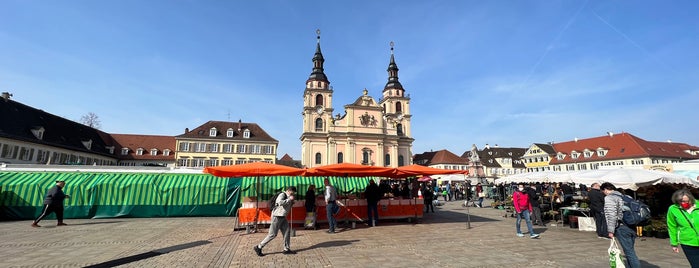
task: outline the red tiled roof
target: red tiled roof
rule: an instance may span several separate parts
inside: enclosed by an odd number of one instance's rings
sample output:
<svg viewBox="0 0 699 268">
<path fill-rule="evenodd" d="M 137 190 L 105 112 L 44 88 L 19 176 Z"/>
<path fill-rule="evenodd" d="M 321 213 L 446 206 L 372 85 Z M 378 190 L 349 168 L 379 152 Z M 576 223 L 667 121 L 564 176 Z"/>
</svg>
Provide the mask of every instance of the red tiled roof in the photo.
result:
<svg viewBox="0 0 699 268">
<path fill-rule="evenodd" d="M 686 152 L 686 150 L 699 150 L 699 147 L 689 145 L 682 143 L 660 142 L 647 141 L 628 133 L 620 133 L 573 141 L 553 144 L 555 151 L 566 154 L 565 159 L 559 160 L 555 157 L 551 160 L 551 164 L 561 164 L 579 162 L 586 162 L 644 157 L 659 157 L 689 159 L 699 159 L 699 156 L 695 156 Z M 601 157 L 596 154 L 598 147 L 607 150 L 606 155 Z M 584 157 L 584 153 L 585 149 L 593 152 L 592 157 Z M 573 159 L 570 154 L 574 151 L 581 154 L 577 159 Z"/>
<path fill-rule="evenodd" d="M 279 160 L 282 161 L 293 161 L 293 158 L 287 154 L 286 154 Z"/>
<path fill-rule="evenodd" d="M 460 157 L 447 150 L 441 150 L 434 152 L 427 152 L 420 154 L 415 155 L 413 162 L 422 165 L 426 165 L 426 166 L 442 164 L 454 164 L 467 165 L 469 160 Z M 421 160 L 427 160 L 426 163 L 421 163 L 420 159 Z"/>
<path fill-rule="evenodd" d="M 141 135 L 137 134 L 111 134 L 111 136 L 116 142 L 114 151 L 114 155 L 120 159 L 141 160 L 175 160 L 175 148 L 176 142 L 174 136 Z M 121 155 L 121 148 L 129 148 L 129 155 Z M 165 149 L 170 149 L 170 154 L 164 157 L 163 153 Z M 151 155 L 151 149 L 157 149 L 158 151 L 156 156 Z M 140 147 L 144 150 L 142 155 L 137 155 L 137 151 Z"/>
<path fill-rule="evenodd" d="M 255 123 L 218 121 L 208 121 L 202 125 L 188 132 L 177 136 L 177 138 L 191 138 L 210 139 L 233 140 L 238 140 L 261 141 L 278 143 L 278 141 L 266 133 L 260 126 Z M 247 128 L 250 132 L 250 138 L 243 138 L 243 133 Z M 210 130 L 215 127 L 217 132 L 215 137 L 210 137 Z M 233 137 L 227 137 L 228 128 L 233 130 Z"/>
</svg>

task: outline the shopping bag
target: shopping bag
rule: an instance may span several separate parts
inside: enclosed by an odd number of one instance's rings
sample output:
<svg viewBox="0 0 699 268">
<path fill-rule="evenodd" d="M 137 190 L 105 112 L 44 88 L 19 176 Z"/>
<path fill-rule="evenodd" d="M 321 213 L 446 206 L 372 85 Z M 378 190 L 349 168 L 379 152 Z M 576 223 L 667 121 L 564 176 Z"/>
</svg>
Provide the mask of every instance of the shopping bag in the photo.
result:
<svg viewBox="0 0 699 268">
<path fill-rule="evenodd" d="M 625 268 L 625 265 L 621 257 L 621 250 L 618 245 L 615 238 L 612 238 L 610 242 L 610 246 L 608 250 L 610 267 L 613 268 Z"/>
<path fill-rule="evenodd" d="M 484 192 L 480 192 L 479 194 L 478 192 L 478 197 L 485 197 L 485 193 Z"/>
<path fill-rule="evenodd" d="M 596 231 L 596 225 L 593 217 L 578 217 L 578 222 L 579 230 L 582 231 Z"/>
</svg>

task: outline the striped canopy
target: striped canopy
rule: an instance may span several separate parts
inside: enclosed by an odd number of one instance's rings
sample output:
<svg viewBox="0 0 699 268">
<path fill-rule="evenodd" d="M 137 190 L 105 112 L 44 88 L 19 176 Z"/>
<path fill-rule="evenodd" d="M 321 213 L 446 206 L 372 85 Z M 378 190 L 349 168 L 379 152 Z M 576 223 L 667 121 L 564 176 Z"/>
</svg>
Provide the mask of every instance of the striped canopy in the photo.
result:
<svg viewBox="0 0 699 268">
<path fill-rule="evenodd" d="M 317 193 L 322 193 L 324 184 L 323 182 L 325 177 L 284 176 L 269 176 L 265 177 L 244 177 L 242 183 L 242 192 L 241 196 L 246 197 L 256 196 L 261 200 L 269 199 L 273 194 L 281 191 L 289 186 L 296 186 L 299 196 L 304 196 L 308 188 L 311 184 L 315 185 Z M 377 179 L 373 177 L 328 177 L 330 184 L 334 186 L 340 194 L 355 194 L 362 193 L 371 179 Z"/>
</svg>

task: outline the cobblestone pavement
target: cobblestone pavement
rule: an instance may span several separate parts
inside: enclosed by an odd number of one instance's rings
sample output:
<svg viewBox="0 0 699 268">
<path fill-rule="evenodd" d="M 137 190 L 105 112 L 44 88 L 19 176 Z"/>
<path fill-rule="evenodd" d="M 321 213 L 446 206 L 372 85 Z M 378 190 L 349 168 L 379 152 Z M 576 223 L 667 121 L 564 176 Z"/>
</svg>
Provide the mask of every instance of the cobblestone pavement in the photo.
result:
<svg viewBox="0 0 699 268">
<path fill-rule="evenodd" d="M 488 208 L 470 208 L 470 229 L 466 210 L 458 202 L 449 202 L 436 208 L 436 213 L 427 213 L 419 223 L 403 221 L 388 221 L 372 228 L 358 223 L 355 229 L 346 228 L 330 235 L 323 230 L 305 230 L 300 226 L 295 227 L 296 233 L 291 242 L 296 255 L 283 255 L 281 234 L 264 249 L 265 257 L 257 257 L 251 248 L 264 238 L 268 229 L 261 229 L 258 233 L 246 234 L 245 230 L 233 230 L 234 218 L 161 218 L 67 219 L 69 226 L 55 227 L 55 220 L 43 220 L 41 228 L 30 228 L 31 221 L 0 222 L 0 267 L 83 267 L 92 265 L 99 267 L 223 267 L 438 267 L 608 267 L 607 249 L 610 241 L 597 238 L 594 232 L 583 232 L 564 226 L 535 227 L 535 232 L 542 234 L 539 239 L 515 237 L 514 219 L 503 217 L 504 211 Z M 690 267 L 684 255 L 671 252 L 668 239 L 640 238 L 636 240 L 636 249 L 644 267 Z"/>
</svg>

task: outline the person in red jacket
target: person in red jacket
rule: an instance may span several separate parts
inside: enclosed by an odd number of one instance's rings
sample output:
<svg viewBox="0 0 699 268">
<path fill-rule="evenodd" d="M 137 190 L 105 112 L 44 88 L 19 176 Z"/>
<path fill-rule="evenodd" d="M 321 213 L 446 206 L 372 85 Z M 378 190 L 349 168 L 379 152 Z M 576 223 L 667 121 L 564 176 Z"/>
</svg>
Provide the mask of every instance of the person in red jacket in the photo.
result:
<svg viewBox="0 0 699 268">
<path fill-rule="evenodd" d="M 519 237 L 524 237 L 524 235 L 521 231 L 521 227 L 520 227 L 522 219 L 525 219 L 530 236 L 530 238 L 538 238 L 540 234 L 536 234 L 533 229 L 531 220 L 530 215 L 532 208 L 529 198 L 523 184 L 518 184 L 518 190 L 514 192 L 513 197 L 513 203 L 515 210 L 517 214 L 516 225 L 516 235 Z"/>
</svg>

